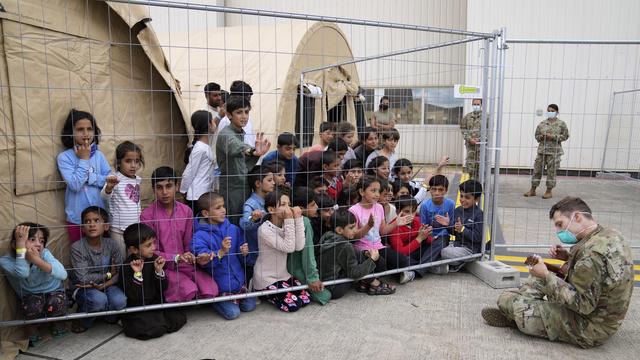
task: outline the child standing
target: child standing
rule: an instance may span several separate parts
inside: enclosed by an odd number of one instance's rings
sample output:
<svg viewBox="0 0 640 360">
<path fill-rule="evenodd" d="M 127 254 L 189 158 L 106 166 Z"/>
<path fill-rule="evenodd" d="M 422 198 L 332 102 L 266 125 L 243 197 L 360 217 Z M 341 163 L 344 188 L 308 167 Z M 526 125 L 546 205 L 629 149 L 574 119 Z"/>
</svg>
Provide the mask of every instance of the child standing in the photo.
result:
<svg viewBox="0 0 640 360">
<path fill-rule="evenodd" d="M 83 210 L 81 214 L 83 237 L 80 241 L 74 243 L 71 248 L 72 280 L 75 290 L 73 295 L 78 304 L 78 311 L 83 312 L 93 312 L 111 310 L 120 310 L 126 307 L 126 298 L 123 292 L 116 285 L 118 278 L 119 268 L 123 260 L 119 245 L 109 238 L 104 238 L 103 234 L 109 230 L 109 216 L 106 210 L 96 206 L 92 206 Z M 86 331 L 92 324 L 95 318 L 87 318 L 73 324 L 72 331 L 78 333 Z M 115 323 L 117 316 L 107 316 L 106 321 Z"/>
<path fill-rule="evenodd" d="M 342 161 L 342 166 L 348 160 L 352 159 L 356 159 L 356 154 L 352 148 L 355 137 L 355 126 L 351 123 L 347 121 L 341 121 L 336 124 L 335 129 L 335 135 L 343 140 L 349 147 Z"/>
<path fill-rule="evenodd" d="M 363 134 L 364 139 L 361 144 L 355 147 L 354 152 L 358 160 L 364 165 L 369 156 L 377 147 L 379 142 L 378 133 L 376 129 L 372 127 L 365 127 Z"/>
<path fill-rule="evenodd" d="M 335 152 L 326 151 L 322 159 L 322 179 L 324 184 L 327 188 L 327 193 L 332 199 L 336 200 L 339 194 L 342 190 L 342 182 L 339 178 L 340 172 L 340 167 L 341 161 Z"/>
<path fill-rule="evenodd" d="M 258 231 L 258 235 L 260 254 L 256 262 L 253 280 L 253 287 L 257 290 L 267 290 L 286 289 L 292 286 L 298 286 L 302 284 L 287 271 L 287 254 L 302 250 L 305 245 L 304 223 L 301 209 L 297 207 L 291 208 L 289 197 L 275 190 L 266 196 L 265 205 L 268 212 L 267 218 Z M 267 300 L 283 312 L 294 312 L 307 305 L 310 301 L 308 294 L 305 290 L 299 290 L 275 294 L 267 296 Z"/>
<path fill-rule="evenodd" d="M 248 188 L 244 179 L 249 169 L 253 168 L 261 156 L 269 150 L 271 143 L 265 138 L 263 133 L 257 133 L 254 147 L 245 144 L 245 134 L 243 127 L 247 125 L 251 108 L 250 102 L 247 98 L 239 96 L 231 96 L 226 104 L 227 114 L 230 118 L 230 124 L 219 131 L 216 147 L 216 157 L 221 172 L 220 183 L 220 193 L 224 198 L 227 205 L 227 213 L 232 223 L 238 224 L 242 214 L 242 205 L 248 197 Z"/>
<path fill-rule="evenodd" d="M 125 256 L 127 252 L 123 236 L 123 232 L 126 227 L 139 221 L 139 217 L 141 212 L 140 199 L 140 185 L 142 180 L 136 173 L 144 163 L 141 147 L 129 141 L 125 141 L 117 146 L 116 151 L 116 174 L 108 176 L 104 187 L 101 193 L 104 200 L 108 202 L 111 221 L 110 232 L 111 239 L 119 246 L 121 253 Z"/>
<path fill-rule="evenodd" d="M 90 206 L 105 207 L 104 203 L 100 195 L 102 189 L 111 170 L 104 154 L 98 149 L 99 139 L 101 132 L 93 115 L 87 112 L 71 109 L 62 129 L 61 140 L 66 150 L 57 155 L 57 163 L 59 171 L 67 186 L 65 192 L 65 209 L 68 233 L 70 242 L 73 243 L 81 239 L 82 235 L 81 228 L 81 211 Z"/>
<path fill-rule="evenodd" d="M 168 284 L 164 268 L 166 261 L 163 257 L 156 255 L 156 234 L 148 225 L 136 223 L 127 227 L 123 234 L 128 250 L 130 254 L 124 262 L 119 284 L 127 298 L 127 307 L 134 307 L 165 303 L 164 293 L 167 289 Z M 173 308 L 169 309 L 137 312 L 124 315 L 122 319 L 123 329 L 126 336 L 144 340 L 160 337 L 167 333 L 171 333 L 180 330 L 187 321 L 185 314 L 179 309 Z"/>
<path fill-rule="evenodd" d="M 482 185 L 477 181 L 472 179 L 464 182 L 459 186 L 461 206 L 457 207 L 454 212 L 454 217 L 455 221 L 452 233 L 455 235 L 455 241 L 451 243 L 447 247 L 443 248 L 441 254 L 443 259 L 452 259 L 482 252 L 483 210 L 478 206 L 482 193 Z M 458 271 L 463 267 L 465 263 L 474 260 L 466 260 L 449 264 L 449 271 L 454 272 Z"/>
<path fill-rule="evenodd" d="M 198 201 L 198 205 L 202 210 L 201 217 L 195 220 L 195 232 L 191 246 L 192 251 L 198 257 L 197 263 L 204 268 L 208 274 L 214 278 L 219 287 L 222 296 L 248 293 L 243 267 L 244 259 L 249 253 L 249 246 L 244 241 L 239 228 L 228 221 L 224 204 L 224 199 L 219 194 L 211 192 L 203 194 Z M 256 306 L 256 297 L 249 297 L 243 299 L 212 303 L 214 309 L 227 320 L 232 320 L 238 317 L 241 312 L 249 312 L 254 310 Z"/>
<path fill-rule="evenodd" d="M 288 254 L 287 268 L 289 272 L 294 278 L 298 279 L 304 284 L 308 284 L 309 288 L 309 292 L 312 299 L 323 305 L 329 302 L 331 295 L 321 282 L 314 253 L 314 233 L 310 218 L 318 218 L 318 207 L 315 201 L 315 195 L 312 190 L 306 187 L 298 187 L 294 192 L 292 198 L 293 207 L 301 207 L 305 234 L 305 245 L 302 250 L 293 252 Z"/>
<path fill-rule="evenodd" d="M 240 221 L 240 227 L 243 231 L 244 235 L 244 240 L 248 244 L 249 254 L 243 258 L 243 265 L 247 280 L 252 280 L 254 267 L 259 254 L 258 243 L 258 228 L 262 225 L 265 214 L 265 209 L 264 202 L 265 196 L 275 190 L 275 186 L 273 174 L 263 166 L 257 165 L 248 174 L 247 180 L 253 192 L 244 204 L 243 211 L 243 215 Z"/>
<path fill-rule="evenodd" d="M 377 249 L 371 249 L 365 252 L 365 258 L 361 261 L 350 241 L 354 239 L 357 229 L 357 219 L 353 214 L 345 209 L 341 209 L 335 212 L 332 221 L 336 230 L 326 232 L 321 238 L 319 246 L 316 249 L 316 258 L 318 261 L 322 281 L 328 281 L 346 278 L 358 279 L 374 272 L 379 257 L 379 253 Z M 333 285 L 326 288 L 331 294 L 331 299 L 337 299 L 345 295 L 351 289 L 352 283 L 345 283 L 343 284 Z"/>
<path fill-rule="evenodd" d="M 286 181 L 285 183 L 288 188 L 295 188 L 296 173 L 299 167 L 299 160 L 295 154 L 296 149 L 300 146 L 297 137 L 290 133 L 286 132 L 279 135 L 277 139 L 277 150 L 267 153 L 261 161 L 261 164 L 266 165 L 271 162 L 276 161 L 283 161 L 284 166 Z"/>
<path fill-rule="evenodd" d="M 370 161 L 367 167 L 366 174 L 377 177 L 381 181 L 387 181 L 390 177 L 390 164 L 388 159 L 384 156 L 377 156 Z"/>
<path fill-rule="evenodd" d="M 429 179 L 429 190 L 431 198 L 423 202 L 420 207 L 421 224 L 433 226 L 432 235 L 434 239 L 431 245 L 424 243 L 422 245 L 420 264 L 438 260 L 443 247 L 448 245 L 450 236 L 449 231 L 451 221 L 451 217 L 454 213 L 455 203 L 450 199 L 446 198 L 449 184 L 448 179 L 443 175 L 435 175 Z M 437 273 L 445 272 L 448 267 L 445 265 L 431 269 L 433 271 Z"/>
<path fill-rule="evenodd" d="M 314 145 L 309 148 L 306 152 L 326 151 L 329 145 L 333 140 L 335 136 L 334 131 L 334 123 L 330 122 L 321 122 L 319 129 L 320 139 L 320 143 Z"/>
<path fill-rule="evenodd" d="M 181 193 L 186 194 L 186 199 L 196 216 L 199 210 L 195 204 L 202 194 L 211 191 L 213 186 L 214 164 L 214 158 L 209 144 L 210 134 L 215 133 L 215 126 L 212 121 L 212 116 L 207 110 L 200 110 L 193 113 L 191 117 L 191 122 L 194 129 L 194 137 L 192 147 L 185 152 L 185 161 L 187 165 L 183 173 L 180 189 Z"/>
<path fill-rule="evenodd" d="M 63 266 L 51 253 L 46 247 L 49 231 L 46 227 L 34 223 L 26 222 L 18 225 L 12 233 L 11 244 L 13 254 L 0 257 L 0 266 L 7 275 L 7 279 L 20 300 L 20 307 L 26 320 L 48 317 L 62 316 L 66 313 L 67 305 L 63 282 L 67 277 L 67 273 Z M 38 326 L 29 326 L 27 330 L 31 346 L 37 346 L 43 339 L 38 330 Z M 55 337 L 61 337 L 67 333 L 66 329 L 60 324 L 54 322 L 51 334 Z"/>
<path fill-rule="evenodd" d="M 365 167 L 369 167 L 369 163 L 375 158 L 379 156 L 385 156 L 389 161 L 390 165 L 395 163 L 398 159 L 395 149 L 399 141 L 400 135 L 397 129 L 393 128 L 385 131 L 382 134 L 383 145 L 382 149 L 373 151 L 367 158 L 365 163 Z"/>
<path fill-rule="evenodd" d="M 382 244 L 381 237 L 391 233 L 395 227 L 406 225 L 412 221 L 412 216 L 397 217 L 395 221 L 388 225 L 384 219 L 384 209 L 379 202 L 381 185 L 379 179 L 371 176 L 363 177 L 359 191 L 361 198 L 361 202 L 349 208 L 350 212 L 355 215 L 359 228 L 354 237 L 359 238 L 354 245 L 357 250 L 364 252 L 373 249 L 380 251 L 380 257 L 376 262 L 376 272 L 380 272 L 409 266 L 409 259 L 390 248 L 386 247 Z M 357 289 L 362 292 L 367 292 L 371 295 L 387 295 L 395 292 L 395 287 L 384 283 L 377 279 L 372 281 L 362 281 Z M 400 274 L 400 282 L 404 284 L 414 279 L 415 275 L 413 271 L 406 271 Z"/>
<path fill-rule="evenodd" d="M 167 302 L 173 302 L 188 301 L 197 298 L 208 298 L 215 297 L 218 293 L 217 286 L 210 276 L 201 270 L 196 269 L 194 265 L 196 260 L 195 256 L 189 250 L 193 232 L 193 213 L 189 207 L 175 200 L 175 195 L 178 187 L 176 174 L 173 169 L 166 167 L 159 167 L 151 174 L 151 181 L 156 200 L 141 213 L 140 221 L 151 227 L 157 233 L 156 254 L 167 260 L 165 272 L 167 277 L 168 285 L 165 295 Z"/>
</svg>

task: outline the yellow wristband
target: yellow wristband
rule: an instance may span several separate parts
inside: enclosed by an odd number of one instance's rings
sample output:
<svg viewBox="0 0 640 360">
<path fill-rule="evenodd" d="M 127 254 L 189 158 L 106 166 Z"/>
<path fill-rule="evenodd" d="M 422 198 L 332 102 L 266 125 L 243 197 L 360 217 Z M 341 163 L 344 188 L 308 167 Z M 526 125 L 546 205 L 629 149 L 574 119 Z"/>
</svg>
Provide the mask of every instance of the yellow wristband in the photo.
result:
<svg viewBox="0 0 640 360">
<path fill-rule="evenodd" d="M 16 248 L 16 254 L 26 254 L 26 250 L 27 252 L 26 248 Z"/>
</svg>

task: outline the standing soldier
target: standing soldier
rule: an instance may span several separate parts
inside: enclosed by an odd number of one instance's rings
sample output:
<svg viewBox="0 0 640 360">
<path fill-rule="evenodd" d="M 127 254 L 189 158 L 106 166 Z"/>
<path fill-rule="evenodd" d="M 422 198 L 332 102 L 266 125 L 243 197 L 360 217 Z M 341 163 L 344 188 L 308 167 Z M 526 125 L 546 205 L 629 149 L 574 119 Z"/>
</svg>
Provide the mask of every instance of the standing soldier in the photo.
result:
<svg viewBox="0 0 640 360">
<path fill-rule="evenodd" d="M 531 197 L 536 195 L 536 189 L 540 183 L 545 168 L 547 177 L 546 183 L 547 189 L 542 198 L 547 199 L 552 198 L 552 190 L 556 184 L 556 172 L 560 165 L 561 157 L 564 153 L 561 144 L 569 138 L 569 133 L 565 122 L 557 118 L 559 107 L 555 104 L 549 104 L 547 110 L 547 119 L 543 121 L 536 127 L 535 138 L 538 142 L 537 156 L 534 165 L 534 171 L 531 183 L 531 189 L 523 195 L 526 197 Z"/>
<path fill-rule="evenodd" d="M 466 171 L 469 175 L 471 179 L 478 179 L 480 151 L 480 135 L 482 118 L 482 114 L 481 110 L 482 106 L 482 99 L 473 99 L 472 104 L 473 111 L 465 115 L 461 121 L 460 127 L 466 148 L 466 159 L 465 163 Z"/>
<path fill-rule="evenodd" d="M 498 308 L 484 308 L 481 315 L 489 325 L 499 327 L 516 327 L 525 334 L 547 338 L 553 341 L 567 342 L 585 348 L 601 345 L 615 333 L 623 321 L 629 306 L 634 284 L 633 259 L 630 248 L 620 232 L 614 229 L 601 227 L 594 219 L 590 208 L 581 198 L 565 197 L 551 208 L 549 215 L 555 226 L 559 240 L 565 244 L 575 244 L 569 251 L 558 245 L 552 247 L 548 253 L 552 258 L 567 261 L 557 275 L 548 270 L 542 259 L 537 258 L 537 263 L 530 268 L 530 277 L 520 289 L 504 291 L 498 298 Z"/>
</svg>

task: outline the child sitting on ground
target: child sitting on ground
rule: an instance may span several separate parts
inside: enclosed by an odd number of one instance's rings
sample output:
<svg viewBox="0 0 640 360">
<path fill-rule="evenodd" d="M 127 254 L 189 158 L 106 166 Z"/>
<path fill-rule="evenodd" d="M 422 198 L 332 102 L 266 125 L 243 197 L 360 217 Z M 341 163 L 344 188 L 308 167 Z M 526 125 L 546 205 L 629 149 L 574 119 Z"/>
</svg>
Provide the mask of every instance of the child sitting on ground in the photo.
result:
<svg viewBox="0 0 640 360">
<path fill-rule="evenodd" d="M 239 228 L 228 221 L 222 196 L 216 193 L 210 192 L 202 195 L 198 201 L 198 206 L 202 209 L 200 218 L 195 221 L 195 232 L 191 246 L 193 253 L 198 257 L 198 264 L 204 268 L 208 274 L 214 278 L 223 296 L 248 293 L 243 264 L 249 252 L 249 246 L 244 241 Z M 214 309 L 227 320 L 232 320 L 238 317 L 241 312 L 249 312 L 254 310 L 256 306 L 256 297 L 248 297 L 247 298 L 213 303 Z"/>
<path fill-rule="evenodd" d="M 425 182 L 420 183 L 413 180 L 413 165 L 410 160 L 403 158 L 397 160 L 393 166 L 393 172 L 392 176 L 394 177 L 396 182 L 399 182 L 408 186 L 413 197 L 414 195 L 419 205 L 427 198 L 429 193 L 427 185 L 430 178 L 434 175 L 441 174 L 445 166 L 448 165 L 449 160 L 449 156 L 443 156 L 440 161 L 434 173 L 427 176 Z"/>
<path fill-rule="evenodd" d="M 101 193 L 102 197 L 108 204 L 111 219 L 110 236 L 120 248 L 121 253 L 126 257 L 127 251 L 123 236 L 123 231 L 130 225 L 138 222 L 141 211 L 140 200 L 140 185 L 142 181 L 141 177 L 136 174 L 144 163 L 144 159 L 142 155 L 142 149 L 137 145 L 129 141 L 125 141 L 116 147 L 116 174 L 108 176 L 104 187 Z"/>
<path fill-rule="evenodd" d="M 42 225 L 29 222 L 19 223 L 12 233 L 11 242 L 12 254 L 0 257 L 0 266 L 7 275 L 7 279 L 19 299 L 19 305 L 26 321 L 40 318 L 61 316 L 67 313 L 67 304 L 63 282 L 67 277 L 67 273 L 63 266 L 51 253 L 46 247 L 50 231 Z M 37 324 L 26 327 L 31 346 L 38 346 L 43 340 Z M 67 331 L 63 325 L 57 322 L 52 324 L 52 334 L 55 339 L 66 335 Z"/>
<path fill-rule="evenodd" d="M 451 218 L 454 213 L 455 203 L 450 199 L 445 197 L 448 191 L 449 182 L 446 176 L 437 174 L 429 179 L 429 191 L 432 197 L 422 203 L 420 207 L 420 216 L 422 224 L 432 226 L 432 230 L 433 242 L 429 245 L 423 243 L 422 248 L 420 262 L 422 264 L 432 262 L 439 259 L 442 248 L 448 245 L 450 236 L 449 229 L 451 226 Z M 431 272 L 440 273 L 446 273 L 448 267 L 445 265 L 431 268 Z"/>
<path fill-rule="evenodd" d="M 455 219 L 454 228 L 449 230 L 455 237 L 455 241 L 451 243 L 446 247 L 442 249 L 441 255 L 443 259 L 453 259 L 482 252 L 483 210 L 477 205 L 482 195 L 482 185 L 477 181 L 472 179 L 464 182 L 459 186 L 460 194 L 460 201 L 461 205 L 455 209 L 453 218 Z M 454 262 L 449 264 L 448 272 L 454 272 L 458 271 L 467 263 L 476 259 L 469 259 L 464 261 Z"/>
<path fill-rule="evenodd" d="M 265 199 L 265 206 L 268 212 L 266 220 L 259 228 L 258 235 L 260 255 L 257 260 L 254 269 L 253 286 L 255 290 L 267 290 L 286 289 L 293 286 L 298 286 L 302 284 L 287 271 L 287 254 L 302 250 L 305 244 L 304 222 L 302 218 L 302 210 L 298 207 L 291 208 L 289 197 L 275 191 L 268 194 Z M 294 312 L 310 303 L 309 294 L 304 290 L 297 290 L 268 295 L 265 299 L 282 311 L 287 312 Z"/>
<path fill-rule="evenodd" d="M 128 225 L 123 234 L 129 255 L 124 262 L 120 277 L 119 285 L 127 297 L 127 307 L 134 307 L 165 303 L 163 293 L 167 290 L 168 283 L 164 269 L 166 261 L 163 257 L 155 255 L 156 247 L 156 234 L 149 226 L 139 223 Z M 174 308 L 128 313 L 122 317 L 123 330 L 126 336 L 142 340 L 147 340 L 180 330 L 187 321 L 186 316 L 180 309 Z"/>
<path fill-rule="evenodd" d="M 123 256 L 118 245 L 111 238 L 104 238 L 103 234 L 109 230 L 109 217 L 107 211 L 97 206 L 90 206 L 81 213 L 83 237 L 80 241 L 73 243 L 70 256 L 73 269 L 72 273 L 72 283 L 75 288 L 73 296 L 77 303 L 79 312 L 94 312 L 110 310 L 120 310 L 126 307 L 126 298 L 121 289 L 116 286 L 120 266 L 123 260 Z M 92 325 L 95 318 L 86 318 L 79 322 L 75 322 L 72 326 L 72 331 L 76 333 L 84 332 Z M 117 322 L 117 316 L 112 315 L 105 318 L 107 322 L 113 323 Z"/>
<path fill-rule="evenodd" d="M 293 207 L 300 207 L 302 211 L 305 233 L 305 247 L 301 250 L 288 254 L 287 268 L 290 274 L 304 284 L 308 284 L 311 298 L 322 305 L 328 303 L 331 295 L 324 287 L 320 279 L 314 253 L 314 231 L 310 219 L 319 217 L 318 211 L 318 207 L 315 201 L 315 195 L 308 187 L 298 187 L 294 192 L 292 198 Z"/>
<path fill-rule="evenodd" d="M 167 262 L 165 269 L 168 283 L 168 287 L 164 294 L 167 302 L 181 302 L 196 299 L 215 297 L 218 293 L 218 287 L 210 276 L 194 266 L 196 259 L 189 249 L 193 232 L 193 214 L 191 209 L 186 205 L 176 201 L 175 196 L 179 184 L 174 170 L 167 166 L 156 168 L 150 177 L 156 200 L 141 213 L 140 222 L 147 224 L 157 233 L 156 255 L 163 257 Z"/>
<path fill-rule="evenodd" d="M 248 281 L 252 279 L 254 271 L 254 266 L 259 254 L 258 251 L 258 229 L 263 222 L 266 211 L 264 204 L 265 196 L 275 190 L 274 177 L 270 169 L 263 166 L 257 165 L 248 174 L 247 180 L 252 190 L 252 195 L 245 201 L 243 209 L 243 216 L 240 220 L 240 227 L 243 231 L 244 239 L 248 245 L 249 252 L 248 256 L 242 259 L 243 263 L 244 273 Z"/>
<path fill-rule="evenodd" d="M 381 186 L 379 203 L 383 206 L 385 217 L 385 222 L 390 223 L 396 218 L 397 214 L 395 205 L 393 203 L 393 187 L 387 181 L 381 180 L 380 182 Z"/>
<path fill-rule="evenodd" d="M 413 216 L 412 222 L 403 226 L 396 227 L 392 233 L 389 240 L 389 244 L 394 250 L 403 255 L 409 257 L 412 265 L 420 264 L 421 251 L 428 251 L 428 248 L 423 248 L 423 244 L 429 246 L 433 240 L 431 236 L 432 226 L 421 224 L 420 217 L 416 212 L 418 205 L 416 200 L 411 196 L 407 194 L 400 197 L 396 202 L 400 216 Z M 415 269 L 416 275 L 423 276 L 428 272 L 427 268 Z"/>
<path fill-rule="evenodd" d="M 339 209 L 333 216 L 332 222 L 336 228 L 332 231 L 328 231 L 321 237 L 320 242 L 315 251 L 322 281 L 328 281 L 346 278 L 350 278 L 356 280 L 374 272 L 376 265 L 375 261 L 379 260 L 379 252 L 375 249 L 371 249 L 366 252 L 364 260 L 359 260 L 359 256 L 349 241 L 353 240 L 357 231 L 357 221 L 355 216 L 350 212 L 345 209 Z M 353 283 L 344 283 L 325 287 L 331 294 L 331 299 L 337 299 L 343 296 L 351 289 Z"/>
</svg>

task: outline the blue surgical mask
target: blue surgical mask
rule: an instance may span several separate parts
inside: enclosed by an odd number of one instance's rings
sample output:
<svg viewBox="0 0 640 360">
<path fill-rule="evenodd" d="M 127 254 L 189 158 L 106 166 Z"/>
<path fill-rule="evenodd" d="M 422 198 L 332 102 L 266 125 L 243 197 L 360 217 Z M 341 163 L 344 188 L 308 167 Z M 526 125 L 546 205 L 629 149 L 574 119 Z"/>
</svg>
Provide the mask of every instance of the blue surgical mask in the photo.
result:
<svg viewBox="0 0 640 360">
<path fill-rule="evenodd" d="M 575 213 L 571 217 L 570 221 L 565 229 L 557 232 L 556 234 L 560 241 L 564 244 L 576 244 L 578 240 L 577 239 L 577 234 L 574 235 L 573 233 L 568 230 L 568 228 L 574 219 Z M 586 228 L 577 233 L 579 234 L 586 230 L 588 228 Z"/>
<path fill-rule="evenodd" d="M 557 116 L 557 112 L 547 112 L 547 117 L 550 118 L 555 118 Z"/>
<path fill-rule="evenodd" d="M 474 112 L 480 112 L 481 110 L 481 105 L 472 105 L 472 108 Z"/>
</svg>

